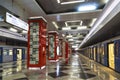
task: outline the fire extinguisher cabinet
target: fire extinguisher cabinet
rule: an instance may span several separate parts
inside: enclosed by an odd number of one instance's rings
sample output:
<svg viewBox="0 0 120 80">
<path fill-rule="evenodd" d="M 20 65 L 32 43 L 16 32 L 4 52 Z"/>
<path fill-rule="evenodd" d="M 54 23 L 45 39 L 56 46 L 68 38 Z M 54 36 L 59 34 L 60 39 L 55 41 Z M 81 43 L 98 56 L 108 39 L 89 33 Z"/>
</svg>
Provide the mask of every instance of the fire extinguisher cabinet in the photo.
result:
<svg viewBox="0 0 120 80">
<path fill-rule="evenodd" d="M 59 41 L 58 36 L 58 32 L 54 31 L 49 31 L 48 34 L 48 60 L 50 61 L 54 61 L 52 62 L 57 61 L 58 61 L 59 53 L 59 47 L 58 43 Z"/>
<path fill-rule="evenodd" d="M 44 68 L 46 64 L 46 29 L 47 31 L 46 26 L 47 23 L 45 19 L 41 17 L 31 17 L 28 21 L 29 26 L 28 37 L 28 48 L 27 63 L 27 68 L 32 69 L 38 69 L 36 68 L 40 69 Z"/>
</svg>

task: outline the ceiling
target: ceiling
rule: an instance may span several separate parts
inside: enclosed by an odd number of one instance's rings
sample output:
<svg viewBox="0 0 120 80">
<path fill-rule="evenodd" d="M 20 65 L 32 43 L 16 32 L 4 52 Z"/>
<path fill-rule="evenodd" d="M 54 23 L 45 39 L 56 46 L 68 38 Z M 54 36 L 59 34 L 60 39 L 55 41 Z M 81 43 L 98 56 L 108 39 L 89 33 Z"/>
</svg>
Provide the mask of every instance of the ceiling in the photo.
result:
<svg viewBox="0 0 120 80">
<path fill-rule="evenodd" d="M 108 0 L 49 0 L 49 3 L 48 0 L 15 0 L 17 3 L 23 6 L 24 6 L 25 10 L 27 10 L 29 12 L 29 16 L 42 16 L 47 20 L 48 24 L 48 31 L 56 30 L 57 31 L 60 33 L 60 37 L 61 36 L 67 40 L 71 45 L 74 48 L 78 47 L 78 46 L 84 39 L 88 33 L 89 33 L 95 22 L 101 13 Z M 90 8 L 93 7 L 92 9 Z M 69 29 L 64 29 L 67 28 Z"/>
<path fill-rule="evenodd" d="M 120 29 L 119 24 L 120 26 L 120 19 L 119 21 L 120 17 L 120 0 L 118 1 L 118 4 L 117 3 L 117 2 L 112 2 L 110 3 L 115 3 L 114 5 L 117 4 L 117 5 L 112 9 L 110 13 L 110 9 L 109 10 L 109 12 L 105 10 L 104 10 L 102 15 L 101 16 L 105 15 L 105 11 L 107 13 L 109 13 L 105 18 L 105 19 L 101 21 L 102 20 L 99 19 L 96 23 L 100 21 L 102 22 L 101 23 L 101 24 L 97 26 L 96 25 L 97 30 L 96 28 L 97 31 L 96 32 L 91 30 L 91 31 L 82 42 L 83 44 L 81 47 L 83 48 L 97 43 L 100 42 L 106 41 L 107 39 L 107 42 L 112 42 L 114 37 L 114 41 L 116 39 L 120 39 Z M 110 6 L 109 7 L 107 6 L 106 8 L 110 8 Z M 87 39 L 88 37 L 89 35 L 89 39 Z M 114 6 L 112 5 L 111 5 L 112 7 Z M 95 26 L 93 27 L 95 28 Z"/>
<path fill-rule="evenodd" d="M 78 8 L 80 7 L 81 8 L 82 7 L 86 7 L 86 5 L 92 8 L 92 7 L 96 7 L 96 10 L 100 9 L 104 9 L 103 8 L 105 5 L 105 0 L 49 0 L 49 3 L 48 0 L 36 0 L 39 5 L 44 11 L 46 14 L 50 14 L 63 13 L 74 12 L 78 12 L 79 11 L 80 12 L 84 10 L 82 9 L 79 10 Z M 86 10 L 87 12 L 87 9 Z"/>
</svg>

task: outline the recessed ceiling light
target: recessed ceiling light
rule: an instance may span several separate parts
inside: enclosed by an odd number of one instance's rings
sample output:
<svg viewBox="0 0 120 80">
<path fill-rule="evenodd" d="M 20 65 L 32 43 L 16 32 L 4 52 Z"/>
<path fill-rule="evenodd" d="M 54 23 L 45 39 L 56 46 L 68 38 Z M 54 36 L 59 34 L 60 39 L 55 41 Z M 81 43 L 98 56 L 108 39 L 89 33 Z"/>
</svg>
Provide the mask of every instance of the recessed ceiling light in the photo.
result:
<svg viewBox="0 0 120 80">
<path fill-rule="evenodd" d="M 79 50 L 79 48 L 74 49 L 77 50 Z"/>
<path fill-rule="evenodd" d="M 83 42 L 81 41 L 74 41 L 77 43 Z"/>
<path fill-rule="evenodd" d="M 60 3 L 60 0 L 57 0 L 57 3 Z"/>
<path fill-rule="evenodd" d="M 82 20 L 80 23 L 80 26 L 82 26 L 83 22 Z"/>
<path fill-rule="evenodd" d="M 79 46 L 73 45 L 72 48 L 77 48 Z"/>
<path fill-rule="evenodd" d="M 72 21 L 65 21 L 68 22 L 81 22 L 81 20 L 74 20 Z"/>
<path fill-rule="evenodd" d="M 10 28 L 11 31 L 16 32 L 18 31 L 14 28 Z"/>
<path fill-rule="evenodd" d="M 85 0 L 78 0 L 74 1 L 70 1 L 66 2 L 61 2 L 62 5 L 69 4 L 77 3 L 81 2 L 85 2 Z"/>
<path fill-rule="evenodd" d="M 108 3 L 109 0 L 104 0 L 104 3 Z"/>
<path fill-rule="evenodd" d="M 23 30 L 22 33 L 27 33 L 28 31 Z"/>
<path fill-rule="evenodd" d="M 65 35 L 66 34 L 62 34 L 63 38 Z"/>
<path fill-rule="evenodd" d="M 63 27 L 62 30 L 71 30 L 71 28 L 69 27 Z"/>
<path fill-rule="evenodd" d="M 81 20 L 75 20 L 71 21 L 65 21 L 65 25 L 67 26 L 72 26 L 70 25 L 69 24 L 69 23 L 72 24 L 73 23 L 75 25 L 71 25 L 73 26 L 77 25 L 82 25 L 83 23 L 83 21 Z M 77 24 L 76 25 L 76 23 L 77 23 Z M 78 23 L 79 23 L 80 24 L 78 24 Z"/>
<path fill-rule="evenodd" d="M 65 36 L 68 38 L 73 37 L 72 35 L 67 35 L 69 36 Z"/>
<path fill-rule="evenodd" d="M 73 41 L 75 39 L 68 39 L 68 41 Z"/>
<path fill-rule="evenodd" d="M 83 5 L 78 7 L 78 11 L 83 11 L 96 10 L 97 9 L 97 5 L 91 4 L 85 4 L 87 5 Z"/>
<path fill-rule="evenodd" d="M 80 26 L 82 27 L 77 27 L 78 30 L 83 29 L 87 29 L 87 26 Z"/>
</svg>

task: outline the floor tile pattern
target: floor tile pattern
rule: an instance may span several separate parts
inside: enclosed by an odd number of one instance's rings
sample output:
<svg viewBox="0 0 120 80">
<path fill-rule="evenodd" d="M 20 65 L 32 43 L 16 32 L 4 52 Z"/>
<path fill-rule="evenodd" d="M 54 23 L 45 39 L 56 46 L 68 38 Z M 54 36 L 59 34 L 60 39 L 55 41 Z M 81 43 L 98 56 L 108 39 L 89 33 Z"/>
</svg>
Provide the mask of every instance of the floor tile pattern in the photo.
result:
<svg viewBox="0 0 120 80">
<path fill-rule="evenodd" d="M 84 56 L 77 53 L 76 52 L 73 56 L 72 54 L 67 64 L 63 61 L 62 60 L 62 59 L 57 62 L 49 62 L 47 59 L 47 64 L 45 68 L 41 70 L 30 70 L 26 69 L 26 61 L 21 61 L 6 63 L 0 64 L 0 80 L 120 80 L 120 74 L 116 72 L 111 71 L 111 70 L 112 69 L 107 68 L 103 68 L 105 67 L 85 57 Z M 110 71 L 112 72 L 113 73 L 108 72 Z"/>
</svg>

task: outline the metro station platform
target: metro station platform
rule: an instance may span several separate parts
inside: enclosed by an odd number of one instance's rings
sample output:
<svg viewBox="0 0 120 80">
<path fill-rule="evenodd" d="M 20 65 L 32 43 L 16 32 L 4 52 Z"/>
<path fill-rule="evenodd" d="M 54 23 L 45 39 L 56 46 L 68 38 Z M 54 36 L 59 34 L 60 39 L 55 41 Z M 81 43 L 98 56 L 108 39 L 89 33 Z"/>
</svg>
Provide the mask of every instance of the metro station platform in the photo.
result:
<svg viewBox="0 0 120 80">
<path fill-rule="evenodd" d="M 30 70 L 26 69 L 26 61 L 21 61 L 8 63 L 0 64 L 0 72 L 1 76 L 0 80 L 119 80 L 120 78 L 120 74 L 112 70 L 111 69 L 101 65 L 101 64 L 95 62 L 82 55 L 78 53 L 74 53 L 76 54 L 73 54 L 70 58 L 69 62 L 67 64 L 65 63 L 61 60 L 60 60 L 57 62 L 51 62 L 47 61 L 47 65 L 46 68 L 45 68 L 41 70 Z"/>
</svg>

